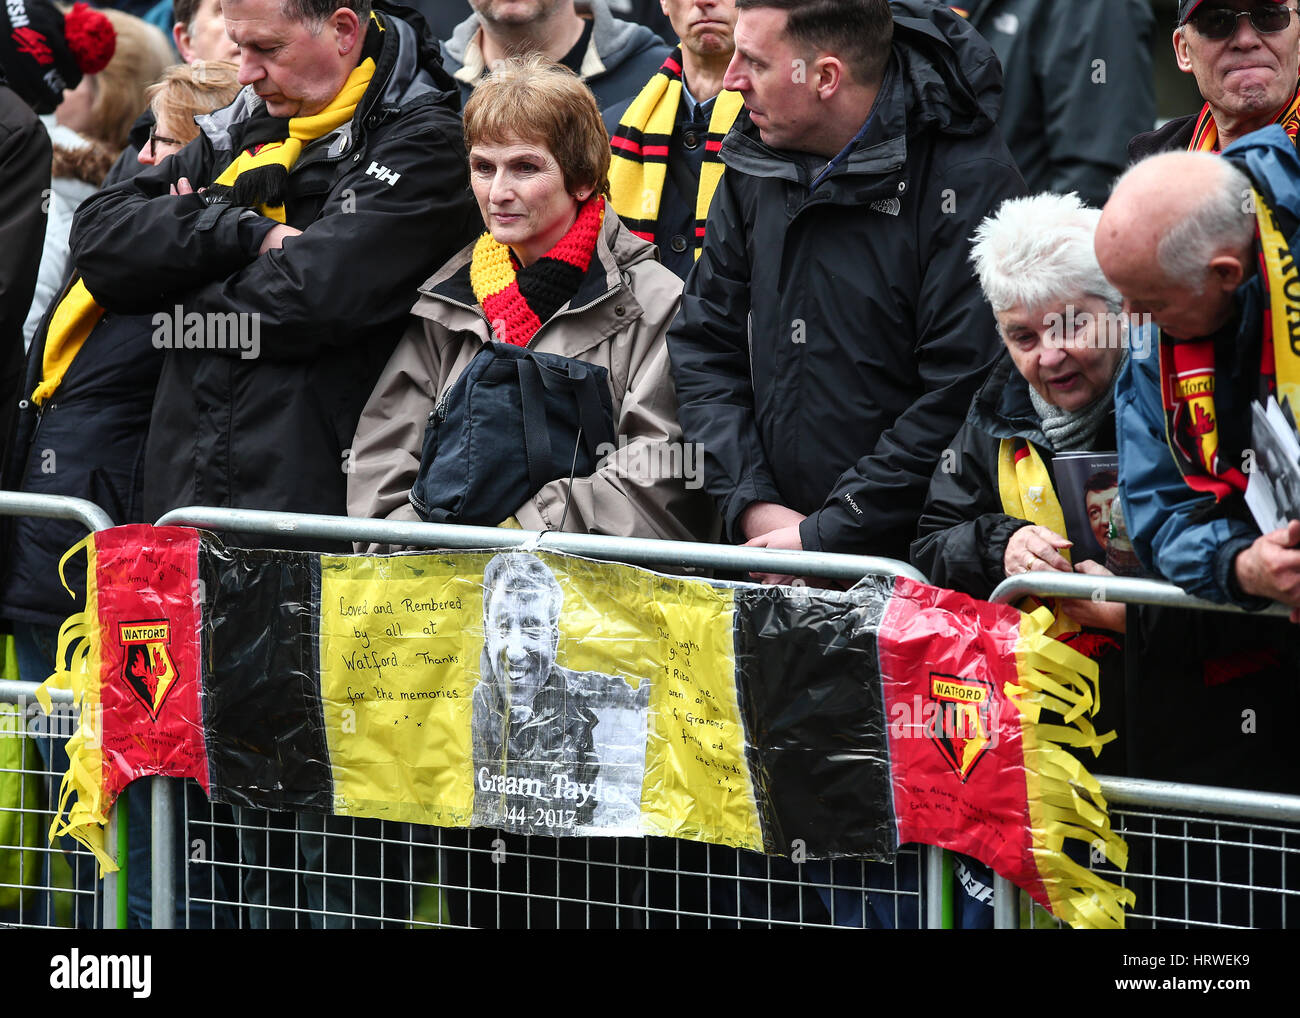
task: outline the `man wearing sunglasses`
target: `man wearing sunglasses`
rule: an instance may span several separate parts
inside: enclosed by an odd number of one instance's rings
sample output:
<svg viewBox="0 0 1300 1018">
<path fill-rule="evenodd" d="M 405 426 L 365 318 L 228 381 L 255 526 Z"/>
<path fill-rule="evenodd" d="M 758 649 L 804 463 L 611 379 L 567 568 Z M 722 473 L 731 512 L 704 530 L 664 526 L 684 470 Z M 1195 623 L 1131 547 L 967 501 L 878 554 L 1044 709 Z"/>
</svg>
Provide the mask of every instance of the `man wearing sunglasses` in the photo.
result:
<svg viewBox="0 0 1300 1018">
<path fill-rule="evenodd" d="M 1175 150 L 1218 152 L 1246 134 L 1275 122 L 1282 125 L 1294 142 L 1300 123 L 1300 21 L 1294 0 L 1180 0 L 1173 42 L 1179 69 L 1194 75 L 1205 104 L 1200 113 L 1170 121 L 1158 130 L 1137 136 L 1129 144 L 1129 154 L 1135 160 L 1159 152 Z"/>
</svg>

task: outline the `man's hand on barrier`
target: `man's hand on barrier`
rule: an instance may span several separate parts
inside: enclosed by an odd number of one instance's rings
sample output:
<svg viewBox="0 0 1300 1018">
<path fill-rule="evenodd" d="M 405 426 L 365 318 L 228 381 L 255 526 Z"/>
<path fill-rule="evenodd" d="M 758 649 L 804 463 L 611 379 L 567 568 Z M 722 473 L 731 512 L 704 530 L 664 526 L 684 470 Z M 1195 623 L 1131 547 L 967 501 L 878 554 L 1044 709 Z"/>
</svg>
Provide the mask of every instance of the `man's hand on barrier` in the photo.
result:
<svg viewBox="0 0 1300 1018">
<path fill-rule="evenodd" d="M 1292 520 L 1284 527 L 1257 538 L 1254 543 L 1236 556 L 1234 570 L 1238 585 L 1244 593 L 1277 601 L 1292 607 L 1291 622 L 1300 624 L 1300 526 L 1300 521 Z"/>
<path fill-rule="evenodd" d="M 1052 571 L 1073 572 L 1071 564 L 1060 554 L 1060 550 L 1071 547 L 1071 542 L 1046 526 L 1033 525 L 1017 529 L 1009 540 L 1004 555 L 1004 570 L 1007 576 L 1034 571 Z"/>
<path fill-rule="evenodd" d="M 805 519 L 805 515 L 778 504 L 767 502 L 753 502 L 743 510 L 739 519 L 740 529 L 747 543 L 752 543 L 754 539 L 780 529 L 797 526 Z"/>
<path fill-rule="evenodd" d="M 752 538 L 745 543 L 745 547 L 772 548 L 802 551 L 802 543 L 798 523 L 771 531 Z M 791 574 L 755 573 L 749 574 L 763 584 L 790 584 L 796 578 Z"/>
<path fill-rule="evenodd" d="M 1122 633 L 1126 632 L 1126 606 L 1122 603 L 1086 599 L 1062 598 L 1057 601 L 1058 606 L 1082 626 Z M 1079 563 L 1073 571 L 1090 576 L 1114 576 L 1112 572 L 1098 563 L 1089 560 Z"/>
</svg>

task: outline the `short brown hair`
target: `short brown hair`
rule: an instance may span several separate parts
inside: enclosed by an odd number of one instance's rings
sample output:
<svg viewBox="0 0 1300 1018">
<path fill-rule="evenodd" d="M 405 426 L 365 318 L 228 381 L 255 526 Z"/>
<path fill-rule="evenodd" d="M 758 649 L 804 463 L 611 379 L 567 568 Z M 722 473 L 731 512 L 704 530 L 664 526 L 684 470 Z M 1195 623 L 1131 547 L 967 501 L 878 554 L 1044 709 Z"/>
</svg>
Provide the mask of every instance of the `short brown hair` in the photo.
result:
<svg viewBox="0 0 1300 1018">
<path fill-rule="evenodd" d="M 858 84 L 870 86 L 880 84 L 892 51 L 894 27 L 893 16 L 887 0 L 736 0 L 736 9 L 772 8 L 787 11 L 786 33 L 792 41 L 843 58 Z"/>
<path fill-rule="evenodd" d="M 150 86 L 146 93 L 156 120 L 166 119 L 181 136 L 176 141 L 189 142 L 197 136 L 198 130 L 193 117 L 223 108 L 232 102 L 241 89 L 238 79 L 238 65 L 228 61 L 196 61 L 193 65 L 177 64 L 167 69 L 158 82 Z"/>
<path fill-rule="evenodd" d="M 504 60 L 478 84 L 465 107 L 463 130 L 467 150 L 480 141 L 502 142 L 517 139 L 543 145 L 553 154 L 564 176 L 566 190 L 572 193 L 589 185 L 599 194 L 609 195 L 610 141 L 595 99 L 590 90 L 572 71 L 539 55 Z"/>
</svg>

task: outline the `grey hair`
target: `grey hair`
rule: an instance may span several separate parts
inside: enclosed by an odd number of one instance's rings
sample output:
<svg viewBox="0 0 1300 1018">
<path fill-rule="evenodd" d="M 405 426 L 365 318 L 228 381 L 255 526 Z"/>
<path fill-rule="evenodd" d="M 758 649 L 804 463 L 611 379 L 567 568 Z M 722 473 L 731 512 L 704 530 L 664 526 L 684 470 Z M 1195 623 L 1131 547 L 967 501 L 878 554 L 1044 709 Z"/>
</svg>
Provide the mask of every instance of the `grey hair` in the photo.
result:
<svg viewBox="0 0 1300 1018">
<path fill-rule="evenodd" d="M 348 8 L 355 12 L 363 27 L 369 18 L 371 11 L 371 0 L 281 0 L 281 12 L 283 16 L 292 21 L 319 26 L 337 10 L 341 8 Z"/>
<path fill-rule="evenodd" d="M 1192 157 L 1213 162 L 1219 170 L 1216 186 L 1203 196 L 1195 209 L 1172 227 L 1158 242 L 1156 254 L 1158 264 L 1168 280 L 1194 286 L 1199 292 L 1210 271 L 1209 264 L 1216 254 L 1226 249 L 1239 250 L 1253 240 L 1256 222 L 1249 178 L 1228 160 L 1208 153 L 1189 153 Z"/>
<path fill-rule="evenodd" d="M 1094 252 L 1094 235 L 1101 212 L 1086 205 L 1075 193 L 1065 195 L 1044 193 L 1005 201 L 995 213 L 983 219 L 973 236 L 971 257 L 985 298 L 996 314 L 1018 305 L 1035 308 L 1091 296 L 1104 300 L 1112 312 L 1122 307 L 1122 295 L 1103 275 Z"/>
</svg>

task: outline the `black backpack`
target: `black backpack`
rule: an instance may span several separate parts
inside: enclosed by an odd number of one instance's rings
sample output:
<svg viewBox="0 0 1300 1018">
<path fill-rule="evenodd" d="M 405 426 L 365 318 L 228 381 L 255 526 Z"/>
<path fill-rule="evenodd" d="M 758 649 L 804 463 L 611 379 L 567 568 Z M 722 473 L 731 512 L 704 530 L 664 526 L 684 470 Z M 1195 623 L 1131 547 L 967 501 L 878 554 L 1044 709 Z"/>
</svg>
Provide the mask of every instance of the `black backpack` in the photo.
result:
<svg viewBox="0 0 1300 1018">
<path fill-rule="evenodd" d="M 558 479 L 591 475 L 600 459 L 597 448 L 614 443 L 613 413 L 607 369 L 583 361 L 494 341 L 486 343 L 429 415 L 418 474 L 408 497 L 421 518 L 430 522 L 496 526 L 509 517 L 546 484 Z"/>
</svg>

